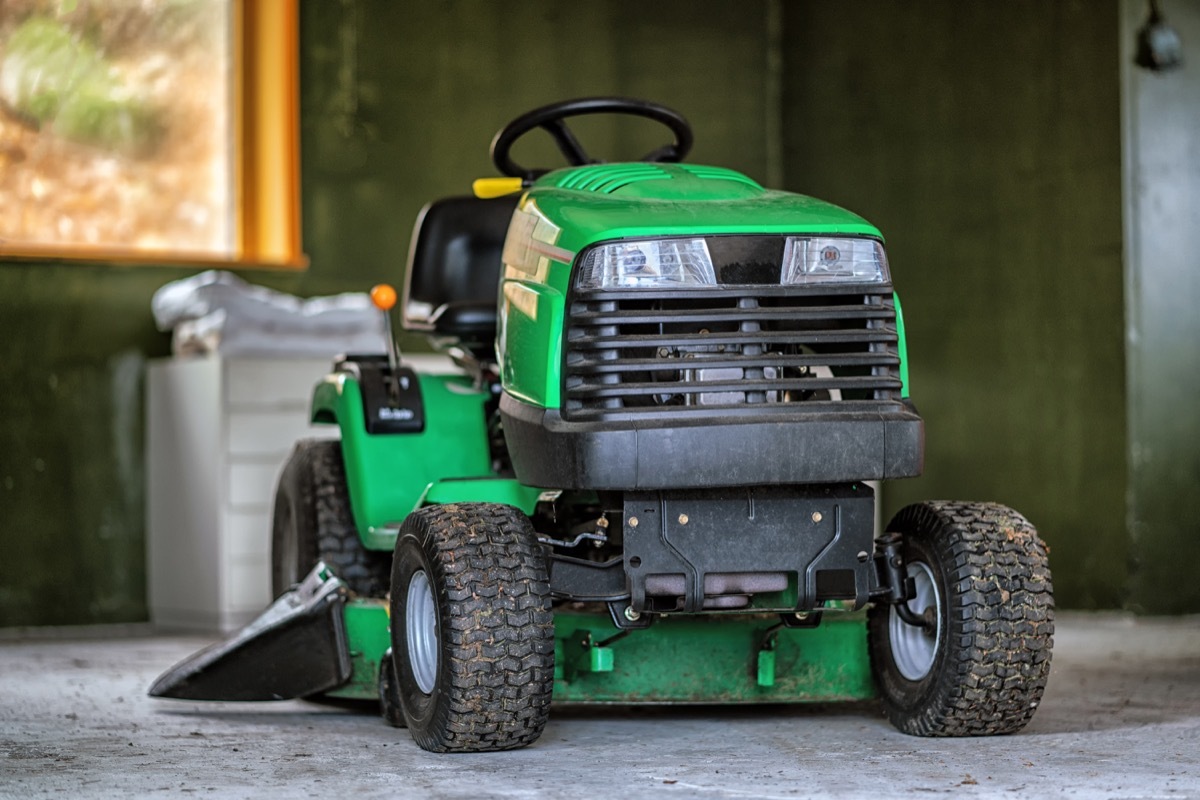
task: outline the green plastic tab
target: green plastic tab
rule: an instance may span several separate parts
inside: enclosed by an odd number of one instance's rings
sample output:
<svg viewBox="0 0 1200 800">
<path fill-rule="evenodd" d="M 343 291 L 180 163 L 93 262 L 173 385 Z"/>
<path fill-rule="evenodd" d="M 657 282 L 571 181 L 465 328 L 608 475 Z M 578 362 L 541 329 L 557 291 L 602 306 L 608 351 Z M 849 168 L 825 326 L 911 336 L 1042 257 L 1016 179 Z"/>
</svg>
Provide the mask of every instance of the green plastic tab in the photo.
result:
<svg viewBox="0 0 1200 800">
<path fill-rule="evenodd" d="M 759 650 L 757 661 L 757 682 L 760 687 L 773 687 L 775 684 L 775 667 L 776 663 L 775 652 L 769 649 Z"/>
<path fill-rule="evenodd" d="M 612 648 L 605 647 L 594 646 L 589 649 L 589 668 L 592 673 L 601 673 L 612 672 L 614 668 L 614 656 Z"/>
</svg>

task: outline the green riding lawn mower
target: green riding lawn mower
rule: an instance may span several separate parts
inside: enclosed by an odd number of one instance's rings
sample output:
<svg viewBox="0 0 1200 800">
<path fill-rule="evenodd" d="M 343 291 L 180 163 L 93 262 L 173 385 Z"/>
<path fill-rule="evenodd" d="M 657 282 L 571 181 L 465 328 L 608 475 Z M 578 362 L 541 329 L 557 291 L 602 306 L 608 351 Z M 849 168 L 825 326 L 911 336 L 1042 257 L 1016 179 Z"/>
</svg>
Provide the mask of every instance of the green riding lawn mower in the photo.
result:
<svg viewBox="0 0 1200 800">
<path fill-rule="evenodd" d="M 1046 547 L 1021 514 L 997 504 L 936 501 L 907 506 L 877 534 L 875 482 L 921 474 L 924 425 L 909 398 L 904 322 L 879 230 L 850 212 L 808 197 L 768 189 L 732 170 L 681 163 L 693 143 L 688 122 L 664 106 L 619 97 L 557 103 L 519 116 L 496 135 L 490 153 L 503 178 L 477 182 L 475 195 L 431 202 L 417 219 L 400 306 L 404 329 L 424 333 L 457 367 L 417 372 L 397 355 L 344 356 L 314 390 L 310 419 L 340 428 L 341 439 L 299 442 L 280 476 L 273 521 L 273 605 L 245 630 L 173 667 L 151 688 L 152 695 L 191 699 L 378 698 L 384 717 L 429 751 L 498 751 L 530 744 L 542 733 L 552 703 L 773 703 L 881 698 L 888 718 L 903 732 L 929 737 L 1017 732 L 1030 720 L 1043 694 L 1050 666 L 1054 609 Z M 591 114 L 636 115 L 665 125 L 673 140 L 634 163 L 605 163 L 591 158 L 564 120 Z M 552 171 L 522 167 L 512 159 L 513 142 L 539 127 L 549 133 L 570 166 Z M 396 298 L 386 287 L 372 295 L 386 312 Z"/>
</svg>

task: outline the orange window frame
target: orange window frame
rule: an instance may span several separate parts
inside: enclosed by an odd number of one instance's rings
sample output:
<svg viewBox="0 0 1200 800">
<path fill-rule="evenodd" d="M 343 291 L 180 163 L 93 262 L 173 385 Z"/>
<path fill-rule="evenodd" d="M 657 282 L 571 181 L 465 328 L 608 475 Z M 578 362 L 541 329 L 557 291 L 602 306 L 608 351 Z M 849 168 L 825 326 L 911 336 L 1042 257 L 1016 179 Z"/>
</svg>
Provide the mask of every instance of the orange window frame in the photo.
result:
<svg viewBox="0 0 1200 800">
<path fill-rule="evenodd" d="M 299 116 L 299 0 L 228 0 L 232 24 L 234 84 L 233 91 L 233 184 L 231 212 L 234 216 L 234 251 L 230 254 L 132 248 L 114 246 L 0 241 L 0 260 L 40 260 L 102 262 L 118 264 L 183 264 L 209 267 L 284 268 L 300 269 L 308 266 L 301 239 Z"/>
<path fill-rule="evenodd" d="M 308 263 L 302 252 L 300 222 L 299 131 L 299 37 L 298 0 L 235 0 L 237 69 L 240 77 L 235 100 L 238 107 L 236 158 L 237 234 L 239 261 L 268 266 L 303 267 Z"/>
</svg>

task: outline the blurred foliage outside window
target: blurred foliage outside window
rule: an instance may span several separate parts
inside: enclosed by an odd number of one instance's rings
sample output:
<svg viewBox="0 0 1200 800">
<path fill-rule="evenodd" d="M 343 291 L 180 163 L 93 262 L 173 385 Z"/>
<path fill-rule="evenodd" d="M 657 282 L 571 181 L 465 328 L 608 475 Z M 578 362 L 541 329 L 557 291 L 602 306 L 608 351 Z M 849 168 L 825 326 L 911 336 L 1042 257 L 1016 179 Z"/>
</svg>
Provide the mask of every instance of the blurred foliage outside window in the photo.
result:
<svg viewBox="0 0 1200 800">
<path fill-rule="evenodd" d="M 0 0 L 0 254 L 45 249 L 69 256 L 88 257 L 91 252 L 125 252 L 219 259 L 237 256 L 233 0 Z"/>
</svg>

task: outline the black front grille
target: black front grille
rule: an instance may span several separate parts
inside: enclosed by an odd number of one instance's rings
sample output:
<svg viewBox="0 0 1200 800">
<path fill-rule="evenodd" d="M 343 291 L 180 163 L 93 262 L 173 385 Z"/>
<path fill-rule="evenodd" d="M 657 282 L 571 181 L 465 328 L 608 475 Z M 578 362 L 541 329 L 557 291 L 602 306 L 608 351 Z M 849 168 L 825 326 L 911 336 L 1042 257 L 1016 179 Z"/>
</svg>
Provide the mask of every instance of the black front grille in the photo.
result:
<svg viewBox="0 0 1200 800">
<path fill-rule="evenodd" d="M 799 409 L 796 404 L 817 401 L 867 402 L 896 400 L 901 392 L 895 309 L 890 286 L 883 285 L 852 291 L 827 287 L 788 287 L 756 285 L 686 290 L 606 290 L 575 293 L 569 304 L 565 353 L 563 416 L 577 421 L 612 415 L 703 414 L 722 410 L 761 413 Z"/>
</svg>

